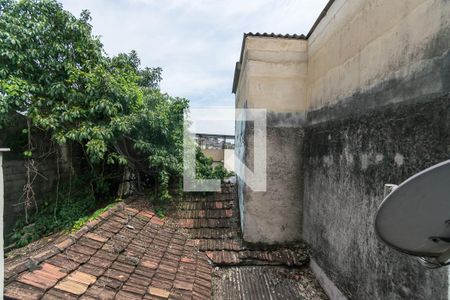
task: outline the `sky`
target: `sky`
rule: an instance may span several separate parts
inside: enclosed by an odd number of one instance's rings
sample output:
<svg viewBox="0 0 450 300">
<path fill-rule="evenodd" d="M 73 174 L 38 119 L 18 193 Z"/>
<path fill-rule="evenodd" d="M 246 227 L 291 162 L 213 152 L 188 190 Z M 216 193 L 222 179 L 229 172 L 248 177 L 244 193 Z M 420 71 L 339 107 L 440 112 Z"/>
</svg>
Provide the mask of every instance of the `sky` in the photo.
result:
<svg viewBox="0 0 450 300">
<path fill-rule="evenodd" d="M 235 64 L 239 57 L 244 32 L 270 32 L 286 34 L 307 34 L 313 24 L 326 4 L 327 0 L 113 0 L 60 0 L 65 9 L 78 16 L 83 9 L 88 9 L 91 13 L 94 34 L 100 36 L 106 52 L 110 55 L 137 50 L 143 67 L 161 67 L 163 71 L 163 79 L 161 83 L 161 90 L 171 95 L 189 99 L 191 108 L 214 107 L 234 107 L 234 96 L 231 91 Z M 234 134 L 234 122 L 226 122 L 220 125 L 197 129 L 204 132 L 215 133 Z"/>
</svg>

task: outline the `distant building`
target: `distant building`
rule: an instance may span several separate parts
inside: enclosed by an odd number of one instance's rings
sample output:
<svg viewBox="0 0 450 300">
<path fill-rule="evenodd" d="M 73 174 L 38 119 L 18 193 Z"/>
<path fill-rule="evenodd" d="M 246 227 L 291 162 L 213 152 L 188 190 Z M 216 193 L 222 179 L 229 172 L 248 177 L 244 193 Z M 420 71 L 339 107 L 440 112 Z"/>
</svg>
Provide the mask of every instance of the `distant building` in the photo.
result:
<svg viewBox="0 0 450 300">
<path fill-rule="evenodd" d="M 235 172 L 234 163 L 234 146 L 235 144 L 233 135 L 206 134 L 195 134 L 195 139 L 197 144 L 202 150 L 205 155 L 213 160 L 213 166 L 221 164 L 229 171 Z"/>
</svg>

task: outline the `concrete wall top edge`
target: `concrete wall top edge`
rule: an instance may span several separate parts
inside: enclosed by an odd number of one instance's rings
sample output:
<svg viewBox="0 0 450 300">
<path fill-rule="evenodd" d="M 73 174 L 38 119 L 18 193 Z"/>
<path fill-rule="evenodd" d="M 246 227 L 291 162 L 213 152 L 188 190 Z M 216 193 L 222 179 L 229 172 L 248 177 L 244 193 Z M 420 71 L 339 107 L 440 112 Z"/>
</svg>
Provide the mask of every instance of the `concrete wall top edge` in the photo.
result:
<svg viewBox="0 0 450 300">
<path fill-rule="evenodd" d="M 371 90 L 378 85 L 386 85 L 385 82 L 396 80 L 401 84 L 408 78 L 423 76 L 423 70 L 430 67 L 430 61 L 438 59 L 445 49 L 450 49 L 450 2 L 441 0 L 414 0 L 406 1 L 396 0 L 392 1 L 382 0 L 335 0 L 307 40 L 288 39 L 269 37 L 246 37 L 236 94 L 236 103 L 240 108 L 246 100 L 253 107 L 257 106 L 258 99 L 248 99 L 251 86 L 257 86 L 249 82 L 260 76 L 271 77 L 275 80 L 282 78 L 290 80 L 295 76 L 298 81 L 291 81 L 292 85 L 302 86 L 306 91 L 299 91 L 298 88 L 289 88 L 300 93 L 296 96 L 282 102 L 293 101 L 298 103 L 289 105 L 291 111 L 293 107 L 306 108 L 309 112 L 344 101 L 355 94 Z M 445 90 L 443 74 L 441 79 L 434 76 L 435 81 L 429 81 L 429 85 L 422 87 L 421 94 L 436 93 Z M 417 91 L 409 95 L 405 94 L 404 100 L 418 96 Z M 273 85 L 269 88 L 287 88 L 286 83 L 279 86 Z M 259 85 L 259 95 L 264 87 Z M 401 97 L 393 100 L 401 101 Z"/>
<path fill-rule="evenodd" d="M 313 110 L 337 103 L 357 93 L 383 83 L 387 77 L 399 79 L 416 76 L 422 72 L 432 60 L 437 60 L 446 50 L 450 49 L 449 33 L 450 5 L 449 1 L 435 0 L 389 1 L 375 0 L 364 1 L 358 0 L 349 0 L 345 1 L 337 0 L 309 38 L 308 61 L 308 90 L 307 94 L 308 110 Z M 423 92 L 437 92 L 445 85 L 437 86 L 433 83 L 427 86 L 423 86 Z M 435 66 L 435 72 L 439 72 L 439 66 Z"/>
<path fill-rule="evenodd" d="M 268 37 L 247 37 L 245 43 L 245 47 L 244 51 L 247 50 L 251 50 L 256 49 L 260 50 L 283 51 L 306 51 L 308 42 L 302 39 L 288 39 Z"/>
<path fill-rule="evenodd" d="M 295 112 L 304 111 L 304 107 L 306 92 L 306 86 L 305 86 L 307 71 L 307 42 L 303 40 L 265 37 L 247 37 L 244 49 L 242 63 L 240 67 L 240 76 L 237 84 L 236 99 L 236 107 L 241 108 L 264 108 L 269 111 L 280 112 Z"/>
</svg>

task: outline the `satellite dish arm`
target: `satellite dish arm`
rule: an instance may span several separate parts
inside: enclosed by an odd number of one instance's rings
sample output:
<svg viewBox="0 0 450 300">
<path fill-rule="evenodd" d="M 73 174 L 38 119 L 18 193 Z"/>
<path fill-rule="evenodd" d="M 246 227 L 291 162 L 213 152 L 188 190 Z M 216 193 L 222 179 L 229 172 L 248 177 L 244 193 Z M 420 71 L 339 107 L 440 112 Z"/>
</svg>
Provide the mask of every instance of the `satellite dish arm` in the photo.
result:
<svg viewBox="0 0 450 300">
<path fill-rule="evenodd" d="M 384 187 L 384 198 L 385 198 L 396 189 L 398 188 L 398 185 L 394 184 L 385 184 Z"/>
</svg>

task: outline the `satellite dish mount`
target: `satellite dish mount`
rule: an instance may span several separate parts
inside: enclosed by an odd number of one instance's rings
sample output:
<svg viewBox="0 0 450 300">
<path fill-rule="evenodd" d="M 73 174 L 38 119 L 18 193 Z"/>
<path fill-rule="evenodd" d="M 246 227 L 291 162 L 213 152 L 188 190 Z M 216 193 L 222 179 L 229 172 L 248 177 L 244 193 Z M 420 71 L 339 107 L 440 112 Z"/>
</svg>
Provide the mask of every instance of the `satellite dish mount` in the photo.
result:
<svg viewBox="0 0 450 300">
<path fill-rule="evenodd" d="M 375 231 L 380 240 L 395 250 L 417 257 L 427 268 L 437 268 L 450 264 L 450 159 L 416 174 L 399 185 L 387 184 L 384 189 L 385 197 L 378 210 L 375 221 Z"/>
</svg>

